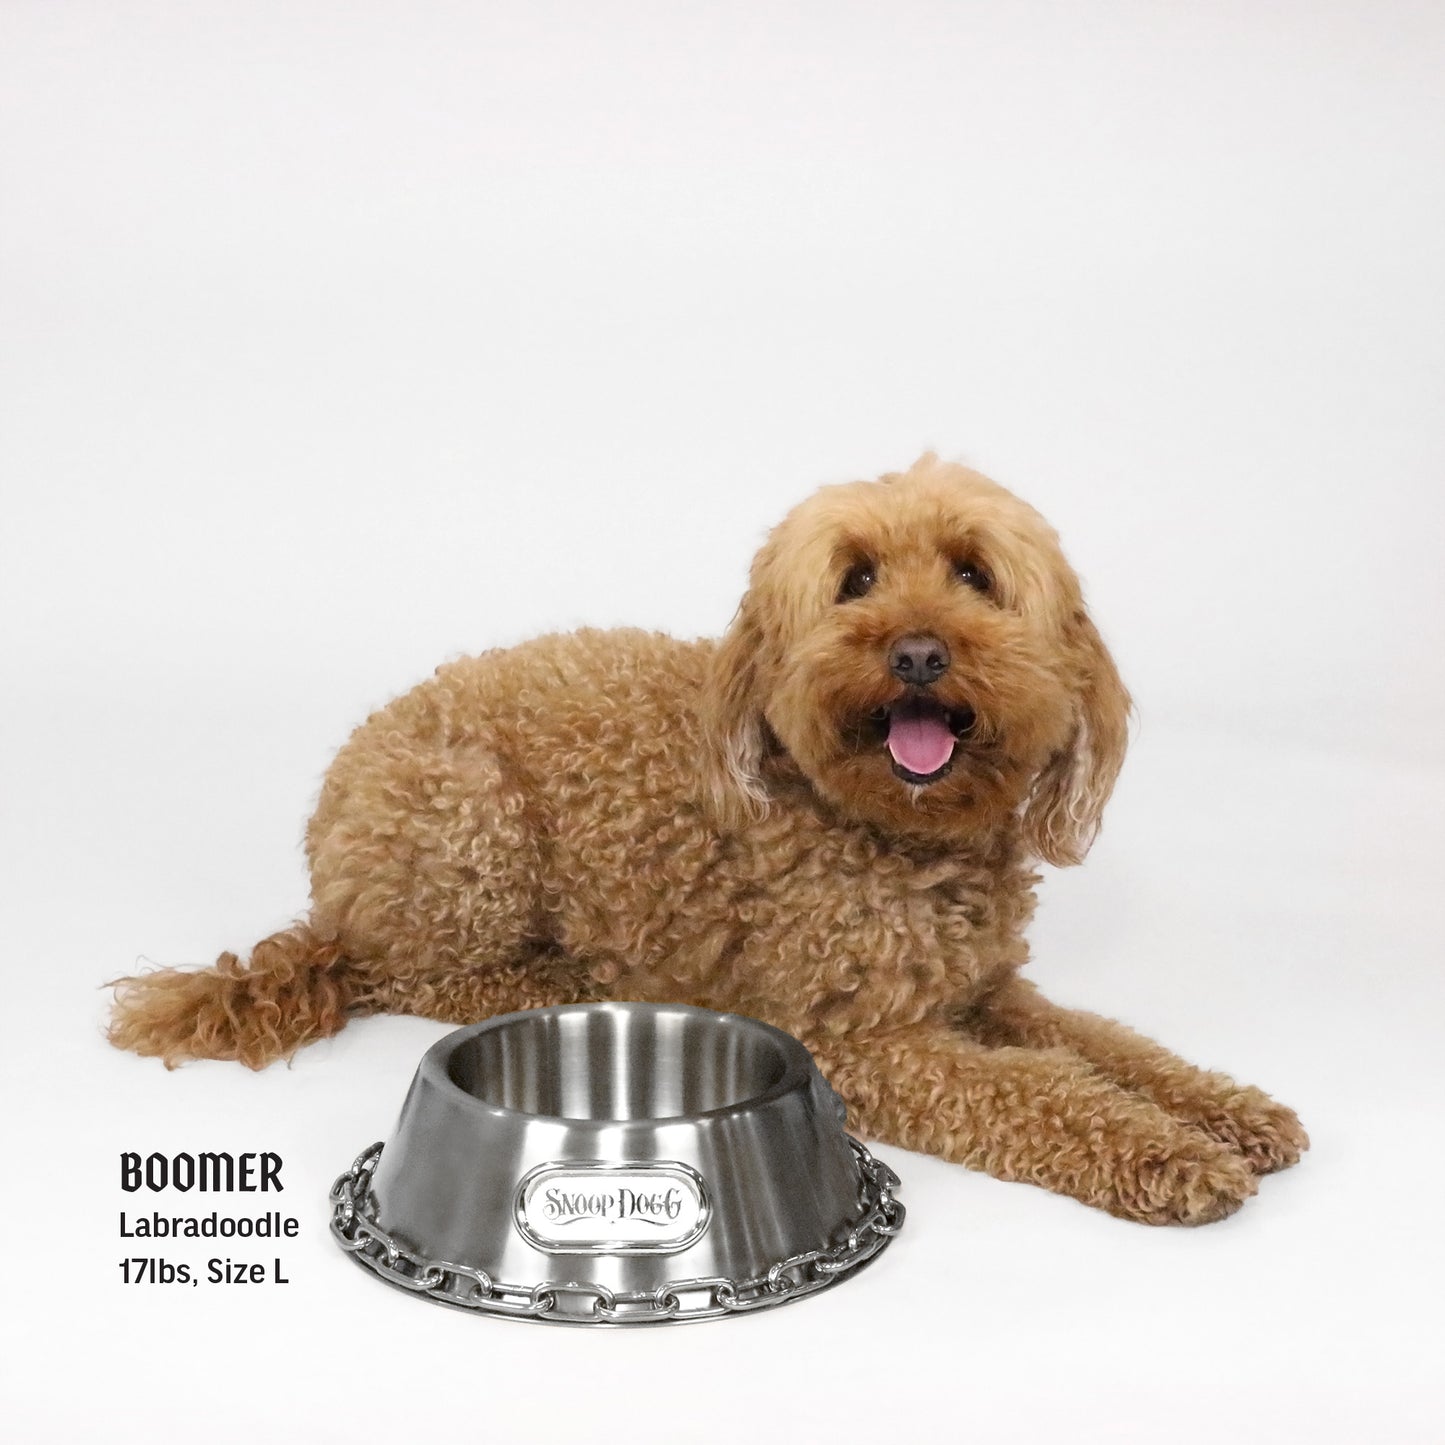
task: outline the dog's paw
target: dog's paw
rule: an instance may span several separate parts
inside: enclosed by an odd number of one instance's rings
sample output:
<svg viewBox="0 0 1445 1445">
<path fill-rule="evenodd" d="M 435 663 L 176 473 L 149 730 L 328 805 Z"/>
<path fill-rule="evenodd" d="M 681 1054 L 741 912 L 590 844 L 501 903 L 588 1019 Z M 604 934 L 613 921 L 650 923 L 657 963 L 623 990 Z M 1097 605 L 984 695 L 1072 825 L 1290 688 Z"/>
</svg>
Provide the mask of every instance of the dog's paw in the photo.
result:
<svg viewBox="0 0 1445 1445">
<path fill-rule="evenodd" d="M 1309 1145 L 1309 1138 L 1294 1111 L 1272 1099 L 1258 1088 L 1238 1087 L 1221 1096 L 1199 1101 L 1198 1110 L 1191 1110 L 1189 1121 L 1242 1156 L 1252 1170 L 1259 1174 L 1271 1173 L 1295 1165 Z"/>
<path fill-rule="evenodd" d="M 1227 1146 L 1192 1130 L 1120 1162 L 1106 1207 L 1111 1213 L 1153 1225 L 1200 1225 L 1220 1220 L 1235 1212 L 1259 1188 L 1255 1172 L 1242 1156 Z"/>
</svg>

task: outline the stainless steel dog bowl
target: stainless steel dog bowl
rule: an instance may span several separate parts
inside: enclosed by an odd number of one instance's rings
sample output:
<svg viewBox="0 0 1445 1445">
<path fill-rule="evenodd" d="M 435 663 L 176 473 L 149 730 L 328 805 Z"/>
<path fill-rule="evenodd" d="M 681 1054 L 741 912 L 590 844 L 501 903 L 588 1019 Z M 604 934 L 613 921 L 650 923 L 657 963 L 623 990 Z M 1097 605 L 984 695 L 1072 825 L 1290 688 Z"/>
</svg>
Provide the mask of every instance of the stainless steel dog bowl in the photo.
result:
<svg viewBox="0 0 1445 1445">
<path fill-rule="evenodd" d="M 443 1303 L 500 1315 L 547 1321 L 621 1324 L 711 1318 L 783 1303 L 822 1290 L 877 1256 L 901 1226 L 905 1211 L 893 1198 L 897 1177 L 844 1132 L 844 1108 L 798 1040 L 757 1020 L 685 1006 L 607 1003 L 513 1013 L 450 1033 L 424 1055 L 390 1142 L 367 1149 L 332 1188 L 332 1233 L 354 1259 L 394 1285 Z"/>
</svg>

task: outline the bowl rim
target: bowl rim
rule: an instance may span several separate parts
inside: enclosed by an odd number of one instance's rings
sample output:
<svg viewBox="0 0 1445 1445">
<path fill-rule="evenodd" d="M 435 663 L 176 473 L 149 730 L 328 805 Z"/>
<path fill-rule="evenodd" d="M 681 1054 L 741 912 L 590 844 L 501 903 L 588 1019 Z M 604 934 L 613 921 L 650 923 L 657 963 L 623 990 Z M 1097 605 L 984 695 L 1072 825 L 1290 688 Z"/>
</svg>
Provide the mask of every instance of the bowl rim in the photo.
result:
<svg viewBox="0 0 1445 1445">
<path fill-rule="evenodd" d="M 451 1031 L 426 1050 L 418 1070 L 433 1083 L 455 1093 L 468 1106 L 494 1117 L 555 1123 L 576 1129 L 608 1130 L 676 1124 L 733 1116 L 762 1108 L 821 1075 L 809 1050 L 799 1039 L 766 1021 L 731 1011 L 721 1011 L 683 1003 L 658 1003 L 636 1000 L 605 1000 L 596 1002 L 555 1005 L 500 1014 Z M 579 1116 L 521 1110 L 480 1097 L 456 1082 L 447 1065 L 453 1054 L 480 1035 L 512 1026 L 525 1019 L 580 1014 L 686 1014 L 704 1019 L 711 1028 L 727 1021 L 766 1036 L 781 1052 L 784 1064 L 779 1076 L 766 1089 L 712 1109 L 682 1114 L 636 1116 L 628 1118 Z"/>
</svg>

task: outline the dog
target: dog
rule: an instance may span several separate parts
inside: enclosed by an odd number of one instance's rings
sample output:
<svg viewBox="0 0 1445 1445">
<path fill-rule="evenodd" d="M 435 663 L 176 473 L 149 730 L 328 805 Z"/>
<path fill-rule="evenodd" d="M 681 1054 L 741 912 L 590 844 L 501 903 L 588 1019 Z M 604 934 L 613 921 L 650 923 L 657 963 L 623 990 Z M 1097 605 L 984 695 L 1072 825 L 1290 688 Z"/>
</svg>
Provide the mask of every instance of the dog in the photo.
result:
<svg viewBox="0 0 1445 1445">
<path fill-rule="evenodd" d="M 350 1015 L 402 1011 L 463 1025 L 501 1012 L 604 999 L 683 1002 L 760 1017 L 805 1041 L 863 1135 L 1052 1189 L 1134 1221 L 1197 1224 L 1228 1216 L 1256 1191 L 1258 1175 L 1295 1163 L 1309 1142 L 1294 1113 L 1257 1090 L 1197 1069 L 1118 1023 L 1051 1004 L 1022 976 L 1040 863 L 1075 865 L 1088 851 L 1124 756 L 1131 703 L 1052 530 L 1037 512 L 985 476 L 927 455 L 905 473 L 824 488 L 795 508 L 764 542 L 733 624 L 722 641 L 684 642 L 644 631 L 575 631 L 453 662 L 366 720 L 333 761 L 305 837 L 313 900 L 306 920 L 204 971 L 162 970 L 116 980 L 111 1041 L 166 1062 L 231 1058 L 257 1069 L 341 1028 Z"/>
</svg>

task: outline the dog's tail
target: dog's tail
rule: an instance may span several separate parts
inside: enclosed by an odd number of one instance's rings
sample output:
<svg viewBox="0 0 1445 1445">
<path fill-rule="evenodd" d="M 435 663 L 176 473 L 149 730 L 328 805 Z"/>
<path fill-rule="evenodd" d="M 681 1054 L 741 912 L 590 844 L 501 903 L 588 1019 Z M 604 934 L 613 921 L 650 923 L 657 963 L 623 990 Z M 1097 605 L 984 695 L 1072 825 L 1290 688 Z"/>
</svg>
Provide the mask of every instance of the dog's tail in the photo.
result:
<svg viewBox="0 0 1445 1445">
<path fill-rule="evenodd" d="M 337 1033 L 362 1001 L 362 985 L 334 939 L 323 935 L 304 922 L 261 941 L 244 964 L 232 953 L 222 954 L 213 967 L 199 970 L 165 968 L 110 981 L 116 995 L 107 1037 L 115 1046 L 162 1059 L 168 1069 L 193 1059 L 236 1060 L 255 1070 L 290 1056 L 304 1044 Z"/>
</svg>

